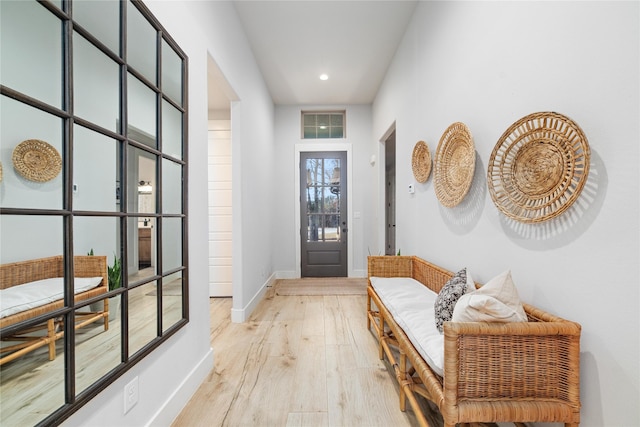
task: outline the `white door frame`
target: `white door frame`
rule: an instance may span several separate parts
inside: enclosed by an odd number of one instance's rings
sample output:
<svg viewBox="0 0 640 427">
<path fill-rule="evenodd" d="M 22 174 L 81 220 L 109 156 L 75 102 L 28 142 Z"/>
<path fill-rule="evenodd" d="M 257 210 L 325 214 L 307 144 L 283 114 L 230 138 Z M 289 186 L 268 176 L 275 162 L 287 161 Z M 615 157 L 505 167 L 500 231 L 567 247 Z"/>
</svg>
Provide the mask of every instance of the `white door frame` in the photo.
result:
<svg viewBox="0 0 640 427">
<path fill-rule="evenodd" d="M 351 144 L 345 143 L 303 143 L 295 145 L 294 172 L 295 176 L 294 181 L 294 205 L 295 209 L 294 216 L 294 230 L 296 250 L 295 251 L 296 257 L 295 272 L 296 278 L 301 278 L 301 254 L 300 231 L 301 226 L 300 215 L 300 153 L 305 152 L 346 151 L 347 155 L 347 213 L 348 217 L 347 226 L 352 229 L 351 225 L 353 216 L 352 201 L 353 197 L 352 188 L 352 151 Z M 347 245 L 347 277 L 353 277 L 353 243 L 352 245 L 353 237 L 351 233 Z"/>
</svg>

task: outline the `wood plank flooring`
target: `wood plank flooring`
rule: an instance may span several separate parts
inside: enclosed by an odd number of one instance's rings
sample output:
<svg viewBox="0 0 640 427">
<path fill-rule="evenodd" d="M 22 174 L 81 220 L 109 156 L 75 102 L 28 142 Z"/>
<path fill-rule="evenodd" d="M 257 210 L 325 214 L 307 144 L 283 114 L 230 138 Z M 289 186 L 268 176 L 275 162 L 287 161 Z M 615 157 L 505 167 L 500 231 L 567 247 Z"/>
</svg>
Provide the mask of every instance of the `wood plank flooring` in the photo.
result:
<svg viewBox="0 0 640 427">
<path fill-rule="evenodd" d="M 211 341 L 214 352 L 214 368 L 187 405 L 173 423 L 172 427 L 217 426 L 407 426 L 418 425 L 415 417 L 409 408 L 405 414 L 399 410 L 397 384 L 387 369 L 387 363 L 379 360 L 376 341 L 366 327 L 366 297 L 361 295 L 279 296 L 271 289 L 247 322 L 238 325 L 230 321 L 231 299 L 211 299 Z"/>
</svg>

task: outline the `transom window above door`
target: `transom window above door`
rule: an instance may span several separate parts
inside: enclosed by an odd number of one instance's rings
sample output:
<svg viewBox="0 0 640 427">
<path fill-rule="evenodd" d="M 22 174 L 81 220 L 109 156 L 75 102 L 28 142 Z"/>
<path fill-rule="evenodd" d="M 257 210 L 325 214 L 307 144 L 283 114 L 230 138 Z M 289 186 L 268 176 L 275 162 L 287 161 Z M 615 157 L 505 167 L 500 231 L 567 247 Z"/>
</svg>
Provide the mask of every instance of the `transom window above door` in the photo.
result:
<svg viewBox="0 0 640 427">
<path fill-rule="evenodd" d="M 345 129 L 346 115 L 345 111 L 326 111 L 320 112 L 318 111 L 308 112 L 302 111 L 302 139 L 345 138 Z"/>
</svg>

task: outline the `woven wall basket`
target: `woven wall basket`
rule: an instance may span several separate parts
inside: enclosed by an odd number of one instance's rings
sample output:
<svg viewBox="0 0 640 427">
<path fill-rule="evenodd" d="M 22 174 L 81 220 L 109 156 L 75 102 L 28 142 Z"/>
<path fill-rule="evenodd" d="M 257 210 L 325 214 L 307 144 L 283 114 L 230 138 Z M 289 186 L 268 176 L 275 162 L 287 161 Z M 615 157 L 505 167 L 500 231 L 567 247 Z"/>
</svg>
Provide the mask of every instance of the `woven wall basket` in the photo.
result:
<svg viewBox="0 0 640 427">
<path fill-rule="evenodd" d="M 37 182 L 45 182 L 53 179 L 60 173 L 62 166 L 62 160 L 60 155 L 54 147 L 44 141 L 34 139 L 30 139 L 22 142 L 15 147 L 13 151 L 12 159 L 15 170 L 26 179 Z"/>
<path fill-rule="evenodd" d="M 500 211 L 509 217 L 520 222 L 531 223 L 546 221 L 561 214 L 573 204 L 580 194 L 588 177 L 590 162 L 590 149 L 585 135 L 578 125 L 566 116 L 553 112 L 540 112 L 525 116 L 509 127 L 500 138 L 490 156 L 487 179 L 491 198 Z"/>
<path fill-rule="evenodd" d="M 431 172 L 432 161 L 430 151 L 428 145 L 423 141 L 418 141 L 414 147 L 412 157 L 412 168 L 415 179 L 420 183 L 426 182 Z"/>
<path fill-rule="evenodd" d="M 442 135 L 437 148 L 434 165 L 434 186 L 437 198 L 443 206 L 451 208 L 459 204 L 467 194 L 471 186 L 475 168 L 475 149 L 473 139 L 470 131 L 466 125 L 460 122 L 456 122 L 449 126 Z"/>
</svg>

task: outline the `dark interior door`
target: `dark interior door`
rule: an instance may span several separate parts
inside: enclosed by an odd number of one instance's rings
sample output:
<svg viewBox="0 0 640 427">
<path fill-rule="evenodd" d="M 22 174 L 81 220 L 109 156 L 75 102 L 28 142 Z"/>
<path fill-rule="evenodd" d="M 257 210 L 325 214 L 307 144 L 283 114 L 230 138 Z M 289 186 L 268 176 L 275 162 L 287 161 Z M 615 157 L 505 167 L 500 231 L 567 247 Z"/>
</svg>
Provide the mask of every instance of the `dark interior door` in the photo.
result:
<svg viewBox="0 0 640 427">
<path fill-rule="evenodd" d="M 347 277 L 347 238 L 348 230 L 347 217 L 346 152 L 300 152 L 300 165 L 301 239 L 301 277 Z"/>
</svg>

